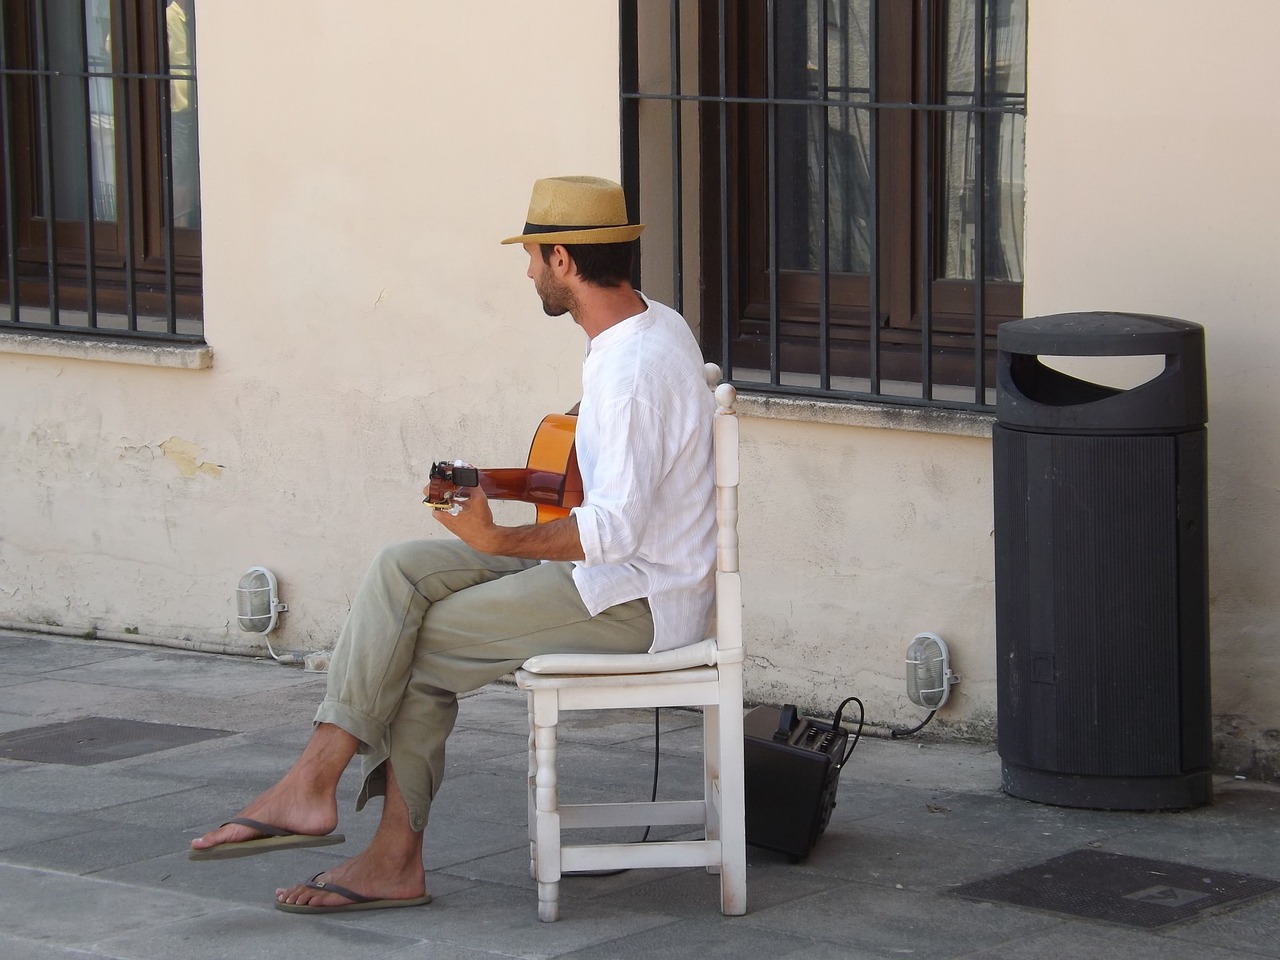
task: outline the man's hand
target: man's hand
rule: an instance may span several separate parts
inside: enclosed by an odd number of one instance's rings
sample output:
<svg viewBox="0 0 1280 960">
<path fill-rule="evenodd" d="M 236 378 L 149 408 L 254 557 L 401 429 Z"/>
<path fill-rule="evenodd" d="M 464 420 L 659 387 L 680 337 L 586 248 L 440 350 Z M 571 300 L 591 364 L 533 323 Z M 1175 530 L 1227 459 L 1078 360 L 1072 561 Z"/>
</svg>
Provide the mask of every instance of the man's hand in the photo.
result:
<svg viewBox="0 0 1280 960">
<path fill-rule="evenodd" d="M 571 516 L 545 523 L 508 527 L 495 524 L 487 497 L 480 487 L 465 490 L 466 500 L 461 500 L 455 495 L 454 502 L 459 509 L 456 515 L 446 510 L 435 511 L 436 519 L 466 544 L 483 553 L 527 559 L 560 561 L 585 559 L 576 520 Z"/>
<path fill-rule="evenodd" d="M 496 528 L 486 494 L 479 486 L 456 490 L 452 501 L 457 509 L 456 515 L 452 510 L 435 510 L 435 518 L 466 544 L 482 552 L 493 553 L 488 545 Z"/>
</svg>

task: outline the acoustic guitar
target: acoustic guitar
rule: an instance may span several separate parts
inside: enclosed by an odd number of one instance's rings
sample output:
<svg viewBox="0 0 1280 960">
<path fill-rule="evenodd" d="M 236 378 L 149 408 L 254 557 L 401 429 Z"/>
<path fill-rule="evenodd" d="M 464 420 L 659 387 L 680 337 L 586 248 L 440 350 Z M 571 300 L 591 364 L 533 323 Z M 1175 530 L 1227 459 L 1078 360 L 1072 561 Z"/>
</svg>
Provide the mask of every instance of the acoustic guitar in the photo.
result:
<svg viewBox="0 0 1280 960">
<path fill-rule="evenodd" d="M 553 414 L 543 418 L 534 435 L 525 468 L 479 469 L 458 461 L 440 461 L 433 464 L 424 502 L 434 509 L 445 510 L 452 508 L 455 495 L 460 489 L 479 486 L 490 499 L 515 500 L 535 504 L 537 511 L 536 522 L 541 523 L 567 516 L 571 508 L 584 502 L 583 484 L 576 457 L 575 440 L 576 416 Z"/>
</svg>

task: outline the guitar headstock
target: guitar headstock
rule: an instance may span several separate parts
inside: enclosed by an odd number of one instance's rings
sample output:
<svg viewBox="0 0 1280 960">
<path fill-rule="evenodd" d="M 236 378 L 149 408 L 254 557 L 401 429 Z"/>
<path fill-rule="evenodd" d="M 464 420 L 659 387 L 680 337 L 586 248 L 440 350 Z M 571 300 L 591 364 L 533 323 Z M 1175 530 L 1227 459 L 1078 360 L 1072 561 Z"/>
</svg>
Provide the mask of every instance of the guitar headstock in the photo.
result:
<svg viewBox="0 0 1280 960">
<path fill-rule="evenodd" d="M 455 460 L 434 462 L 430 469 L 428 486 L 424 491 L 425 497 L 423 502 L 436 510 L 450 510 L 458 490 L 480 486 L 479 470 L 470 464 Z"/>
</svg>

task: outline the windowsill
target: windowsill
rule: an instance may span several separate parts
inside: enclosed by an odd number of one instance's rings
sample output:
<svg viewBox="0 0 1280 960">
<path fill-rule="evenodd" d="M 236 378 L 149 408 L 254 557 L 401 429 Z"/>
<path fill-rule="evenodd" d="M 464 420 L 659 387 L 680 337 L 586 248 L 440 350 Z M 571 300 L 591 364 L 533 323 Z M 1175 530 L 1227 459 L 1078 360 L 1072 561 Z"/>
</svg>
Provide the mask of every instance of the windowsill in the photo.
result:
<svg viewBox="0 0 1280 960">
<path fill-rule="evenodd" d="M 147 342 L 106 339 L 92 339 L 0 331 L 0 353 L 7 353 L 183 369 L 206 369 L 212 366 L 212 349 L 206 344 L 167 342 Z"/>
<path fill-rule="evenodd" d="M 739 414 L 746 417 L 785 420 L 982 438 L 990 439 L 995 418 L 993 414 L 939 408 L 898 406 L 852 402 L 839 402 L 793 397 L 781 397 L 744 393 L 740 387 L 736 405 Z"/>
</svg>

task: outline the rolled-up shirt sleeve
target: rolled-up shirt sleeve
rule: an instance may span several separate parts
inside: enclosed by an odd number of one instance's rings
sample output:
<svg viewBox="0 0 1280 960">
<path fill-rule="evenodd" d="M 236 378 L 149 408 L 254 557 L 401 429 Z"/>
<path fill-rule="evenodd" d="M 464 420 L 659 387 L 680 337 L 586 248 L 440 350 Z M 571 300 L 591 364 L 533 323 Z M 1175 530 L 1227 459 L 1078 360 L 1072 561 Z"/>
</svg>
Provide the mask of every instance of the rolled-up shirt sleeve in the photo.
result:
<svg viewBox="0 0 1280 960">
<path fill-rule="evenodd" d="M 669 453 L 664 450 L 664 427 L 661 416 L 645 403 L 628 397 L 605 405 L 594 419 L 602 433 L 630 438 L 628 444 L 601 444 L 592 446 L 599 454 L 592 465 L 593 483 L 584 503 L 571 511 L 577 522 L 586 566 L 629 563 L 639 556 L 649 520 L 653 515 L 657 488 L 668 466 Z"/>
</svg>

